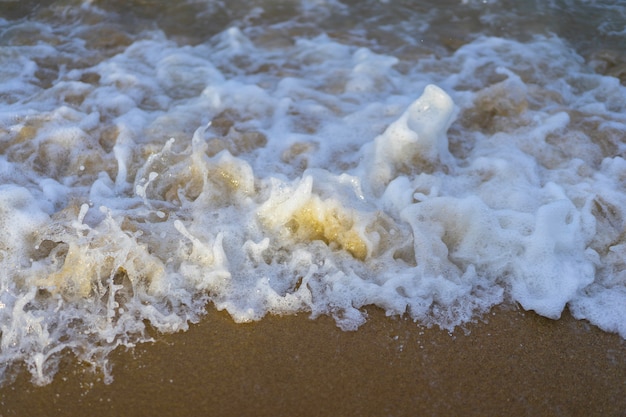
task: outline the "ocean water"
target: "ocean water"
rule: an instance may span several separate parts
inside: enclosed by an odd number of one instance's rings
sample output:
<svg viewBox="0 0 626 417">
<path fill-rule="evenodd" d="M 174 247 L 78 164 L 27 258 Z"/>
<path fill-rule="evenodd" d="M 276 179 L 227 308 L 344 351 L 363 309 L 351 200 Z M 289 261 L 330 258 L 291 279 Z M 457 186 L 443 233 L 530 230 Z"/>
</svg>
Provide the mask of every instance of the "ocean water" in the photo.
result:
<svg viewBox="0 0 626 417">
<path fill-rule="evenodd" d="M 200 320 L 208 307 L 227 311 L 237 323 L 258 320 L 269 314 L 331 315 L 342 330 L 357 330 L 368 319 L 364 307 L 375 304 L 389 315 L 405 315 L 422 325 L 451 329 L 484 316 L 495 304 L 510 303 L 556 320 L 567 307 L 575 317 L 626 337 L 626 6 L 619 1 L 528 0 L 366 1 L 311 0 L 159 1 L 5 1 L 0 1 L 0 379 L 8 382 L 25 366 L 36 385 L 50 383 L 64 356 L 72 356 L 101 370 L 107 381 L 113 379 L 107 356 L 115 348 L 153 340 L 161 333 L 177 332 Z"/>
</svg>

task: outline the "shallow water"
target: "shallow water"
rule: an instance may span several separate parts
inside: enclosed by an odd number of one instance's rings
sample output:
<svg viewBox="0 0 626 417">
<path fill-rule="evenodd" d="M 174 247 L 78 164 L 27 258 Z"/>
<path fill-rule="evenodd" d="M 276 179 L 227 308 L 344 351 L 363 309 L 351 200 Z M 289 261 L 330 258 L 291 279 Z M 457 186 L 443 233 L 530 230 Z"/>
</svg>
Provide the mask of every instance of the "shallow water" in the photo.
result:
<svg viewBox="0 0 626 417">
<path fill-rule="evenodd" d="M 448 329 L 476 319 L 500 303 L 519 303 L 523 308 L 557 320 L 566 307 L 577 317 L 626 338 L 625 213 L 626 64 L 624 57 L 626 7 L 613 3 L 494 1 L 401 2 L 269 1 L 189 2 L 0 2 L 0 43 L 0 350 L 1 373 L 8 380 L 25 363 L 36 384 L 49 383 L 62 356 L 71 354 L 102 369 L 109 381 L 108 354 L 119 345 L 132 346 L 198 322 L 209 304 L 243 322 L 298 312 L 332 316 L 343 330 L 355 330 L 368 319 L 363 306 L 376 305 L 391 315 L 406 315 L 424 325 Z"/>
</svg>

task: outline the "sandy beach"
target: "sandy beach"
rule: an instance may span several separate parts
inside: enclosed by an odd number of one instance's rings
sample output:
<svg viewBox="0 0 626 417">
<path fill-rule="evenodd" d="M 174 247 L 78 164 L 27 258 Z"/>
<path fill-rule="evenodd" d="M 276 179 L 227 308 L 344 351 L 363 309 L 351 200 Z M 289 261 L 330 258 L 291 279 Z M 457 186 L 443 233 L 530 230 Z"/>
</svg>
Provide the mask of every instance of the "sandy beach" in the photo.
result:
<svg viewBox="0 0 626 417">
<path fill-rule="evenodd" d="M 626 30 L 626 8 L 619 2 L 496 0 L 361 1 L 343 0 L 101 0 L 0 1 L 0 380 L 0 416 L 581 416 L 626 417 Z M 109 361 L 112 382 L 90 366 Z"/>
<path fill-rule="evenodd" d="M 561 320 L 552 321 L 531 313 L 500 309 L 487 316 L 489 323 L 472 324 L 451 334 L 442 330 L 422 328 L 408 320 L 387 317 L 376 309 L 369 309 L 370 320 L 358 332 L 342 332 L 327 316 L 311 321 L 306 315 L 266 318 L 259 322 L 237 325 L 224 313 L 210 311 L 201 323 L 192 327 L 188 332 L 158 337 L 157 343 L 141 345 L 132 351 L 118 350 L 112 357 L 114 382 L 107 385 L 95 374 L 74 363 L 64 365 L 52 384 L 34 388 L 24 373 L 14 384 L 0 389 L 2 416 L 84 416 L 174 416 L 197 415 L 235 416 L 383 416 L 450 415 L 567 416 L 623 416 L 626 409 L 626 343 L 616 335 L 605 333 L 565 314 Z"/>
</svg>

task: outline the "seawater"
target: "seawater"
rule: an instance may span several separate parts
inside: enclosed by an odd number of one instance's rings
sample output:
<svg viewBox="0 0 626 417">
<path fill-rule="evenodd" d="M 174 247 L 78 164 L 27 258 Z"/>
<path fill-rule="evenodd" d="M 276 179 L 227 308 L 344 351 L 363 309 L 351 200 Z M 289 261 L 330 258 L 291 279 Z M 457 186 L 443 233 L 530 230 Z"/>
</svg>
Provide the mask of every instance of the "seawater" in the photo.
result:
<svg viewBox="0 0 626 417">
<path fill-rule="evenodd" d="M 259 320 L 268 314 L 330 315 L 343 330 L 355 330 L 367 320 L 364 306 L 377 305 L 389 315 L 406 315 L 420 324 L 450 330 L 478 318 L 500 303 L 514 303 L 556 320 L 567 307 L 574 316 L 626 338 L 626 86 L 626 7 L 618 1 L 359 1 L 305 0 L 289 2 L 264 1 L 132 1 L 0 2 L 0 376 L 7 382 L 25 365 L 37 385 L 51 382 L 61 358 L 69 354 L 98 368 L 111 380 L 107 355 L 117 347 L 153 340 L 156 334 L 185 330 L 210 307 L 228 311 L 236 322 Z"/>
</svg>

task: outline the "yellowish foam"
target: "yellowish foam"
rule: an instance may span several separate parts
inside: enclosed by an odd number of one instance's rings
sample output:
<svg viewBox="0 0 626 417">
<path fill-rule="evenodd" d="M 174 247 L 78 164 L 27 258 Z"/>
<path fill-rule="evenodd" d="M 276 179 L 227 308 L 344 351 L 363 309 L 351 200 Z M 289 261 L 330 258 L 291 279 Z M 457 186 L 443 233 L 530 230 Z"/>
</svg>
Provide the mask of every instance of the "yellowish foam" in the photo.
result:
<svg viewBox="0 0 626 417">
<path fill-rule="evenodd" d="M 55 294 L 59 293 L 66 299 L 88 298 L 98 294 L 101 288 L 106 288 L 117 274 L 124 273 L 129 279 L 133 291 L 137 291 L 141 286 L 143 293 L 156 294 L 163 291 L 162 284 L 165 274 L 165 269 L 161 261 L 151 255 L 145 246 L 137 241 L 132 233 L 122 230 L 110 216 L 104 220 L 104 229 L 95 231 L 86 226 L 80 233 L 86 235 L 78 237 L 70 231 L 62 230 L 51 230 L 47 237 L 57 242 L 48 255 L 51 271 L 43 278 L 35 279 L 34 284 Z M 124 219 L 123 224 L 133 223 Z"/>
<path fill-rule="evenodd" d="M 368 247 L 361 235 L 355 228 L 355 224 L 349 213 L 337 203 L 331 200 L 322 201 L 318 196 L 312 196 L 310 200 L 301 208 L 295 212 L 292 218 L 286 225 L 293 235 L 300 240 L 309 241 L 320 240 L 329 245 L 335 244 L 348 252 L 357 259 L 364 260 L 368 254 Z"/>
<path fill-rule="evenodd" d="M 60 293 L 69 298 L 85 298 L 90 295 L 92 287 L 91 280 L 87 278 L 93 274 L 96 267 L 89 259 L 84 257 L 82 252 L 77 244 L 70 244 L 62 267 L 57 271 L 51 274 L 45 279 L 40 280 L 38 284 L 47 288 L 53 293 Z"/>
<path fill-rule="evenodd" d="M 290 196 L 274 194 L 262 207 L 259 213 L 261 221 L 266 227 L 287 232 L 291 237 L 300 242 L 322 241 L 326 244 L 346 251 L 359 260 L 365 260 L 370 252 L 367 242 L 358 227 L 354 212 L 345 208 L 338 200 L 330 198 L 323 200 L 317 195 L 311 193 L 312 182 L 308 177 Z"/>
</svg>

